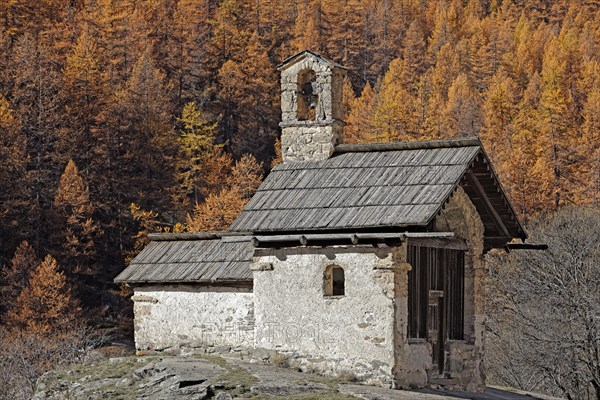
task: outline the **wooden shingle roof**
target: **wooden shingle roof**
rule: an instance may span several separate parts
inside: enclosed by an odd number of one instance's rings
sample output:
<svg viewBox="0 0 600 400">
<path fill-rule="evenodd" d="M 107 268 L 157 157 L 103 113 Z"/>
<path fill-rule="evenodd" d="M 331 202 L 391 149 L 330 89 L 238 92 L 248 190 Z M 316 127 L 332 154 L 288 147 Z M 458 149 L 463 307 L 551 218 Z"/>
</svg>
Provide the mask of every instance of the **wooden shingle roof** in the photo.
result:
<svg viewBox="0 0 600 400">
<path fill-rule="evenodd" d="M 254 249 L 249 237 L 240 237 L 200 238 L 196 235 L 157 235 L 134 259 L 128 267 L 115 278 L 115 282 L 125 282 L 130 284 L 153 283 L 214 283 L 252 282 L 252 275 L 250 265 Z"/>
<path fill-rule="evenodd" d="M 385 229 L 427 228 L 457 187 L 463 186 L 473 201 L 486 225 L 486 235 L 502 245 L 514 238 L 526 236 L 513 211 L 477 138 L 466 139 L 359 145 L 338 145 L 332 158 L 316 162 L 292 162 L 280 164 L 273 169 L 229 230 L 263 233 L 333 231 Z M 488 247 L 497 247 L 494 243 L 488 241 Z"/>
</svg>

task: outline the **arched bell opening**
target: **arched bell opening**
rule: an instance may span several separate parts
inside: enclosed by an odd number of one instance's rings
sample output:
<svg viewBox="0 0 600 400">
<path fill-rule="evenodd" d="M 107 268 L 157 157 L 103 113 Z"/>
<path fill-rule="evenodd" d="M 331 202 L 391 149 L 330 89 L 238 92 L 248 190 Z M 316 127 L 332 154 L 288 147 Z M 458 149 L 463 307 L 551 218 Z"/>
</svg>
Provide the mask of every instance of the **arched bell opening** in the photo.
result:
<svg viewBox="0 0 600 400">
<path fill-rule="evenodd" d="M 306 69 L 298 73 L 298 78 L 297 82 L 298 86 L 297 109 L 297 117 L 299 121 L 307 121 L 316 120 L 316 111 L 319 99 L 317 88 L 316 73 L 311 69 Z"/>
</svg>

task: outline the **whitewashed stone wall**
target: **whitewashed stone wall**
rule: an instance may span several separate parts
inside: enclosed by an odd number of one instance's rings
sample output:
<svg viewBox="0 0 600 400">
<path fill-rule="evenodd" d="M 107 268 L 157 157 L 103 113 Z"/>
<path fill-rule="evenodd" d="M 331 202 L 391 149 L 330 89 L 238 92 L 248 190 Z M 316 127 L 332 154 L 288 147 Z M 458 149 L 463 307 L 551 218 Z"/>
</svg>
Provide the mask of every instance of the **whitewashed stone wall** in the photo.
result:
<svg viewBox="0 0 600 400">
<path fill-rule="evenodd" d="M 256 326 L 255 337 L 256 347 L 274 350 L 293 356 L 300 367 L 329 374 L 350 371 L 368 382 L 391 385 L 393 376 L 394 358 L 394 274 L 391 254 L 384 250 L 375 250 L 369 246 L 350 248 L 311 248 L 274 250 L 268 255 L 260 254 L 255 259 L 254 285 Z M 323 285 L 325 268 L 332 264 L 342 267 L 345 273 L 345 296 L 324 297 Z"/>
<path fill-rule="evenodd" d="M 159 286 L 134 287 L 134 321 L 136 349 L 140 351 L 147 350 L 158 350 L 212 346 L 252 347 L 254 342 L 254 299 L 251 289 L 192 285 L 164 285 Z"/>
</svg>

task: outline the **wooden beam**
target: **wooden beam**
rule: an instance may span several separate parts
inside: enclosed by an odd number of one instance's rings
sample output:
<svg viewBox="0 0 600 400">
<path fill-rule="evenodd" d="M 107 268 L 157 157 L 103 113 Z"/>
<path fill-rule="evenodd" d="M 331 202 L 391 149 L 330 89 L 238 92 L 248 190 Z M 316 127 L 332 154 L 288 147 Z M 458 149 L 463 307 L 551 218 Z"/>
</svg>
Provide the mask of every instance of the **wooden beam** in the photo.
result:
<svg viewBox="0 0 600 400">
<path fill-rule="evenodd" d="M 477 197 L 484 202 L 486 208 L 488 212 L 492 217 L 494 221 L 496 226 L 505 234 L 507 238 L 512 238 L 506 227 L 502 221 L 501 217 L 500 217 L 491 203 L 479 181 L 472 171 L 469 171 L 468 176 L 469 174 L 470 181 L 473 185 L 473 187 L 477 193 Z"/>
<path fill-rule="evenodd" d="M 280 243 L 297 244 L 306 246 L 311 243 L 322 244 L 328 242 L 334 242 L 349 243 L 356 245 L 362 242 L 370 243 L 376 241 L 394 243 L 399 243 L 409 238 L 432 239 L 447 239 L 454 238 L 454 232 L 400 232 L 396 233 L 382 232 L 380 233 L 340 233 L 330 234 L 326 233 L 320 234 L 313 234 L 267 235 L 255 235 L 251 237 L 251 241 L 254 246 L 258 247 L 262 244 L 264 245 Z"/>
<path fill-rule="evenodd" d="M 457 250 L 469 250 L 465 240 L 457 238 L 413 238 L 408 240 L 408 244 L 412 245 L 412 244 L 423 247 L 443 248 Z"/>
<path fill-rule="evenodd" d="M 505 246 L 508 253 L 511 250 L 545 250 L 549 249 L 547 244 L 525 243 L 510 243 Z"/>
</svg>

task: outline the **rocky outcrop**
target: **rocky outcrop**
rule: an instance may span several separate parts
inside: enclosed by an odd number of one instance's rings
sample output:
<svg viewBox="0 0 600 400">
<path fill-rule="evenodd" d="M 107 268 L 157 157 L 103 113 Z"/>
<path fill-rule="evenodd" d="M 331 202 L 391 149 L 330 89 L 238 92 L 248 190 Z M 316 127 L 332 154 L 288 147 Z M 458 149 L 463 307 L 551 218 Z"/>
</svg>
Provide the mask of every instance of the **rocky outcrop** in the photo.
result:
<svg viewBox="0 0 600 400">
<path fill-rule="evenodd" d="M 213 355 L 194 356 L 154 356 L 113 358 L 91 364 L 74 366 L 67 370 L 46 372 L 38 381 L 34 400 L 99 399 L 204 399 L 227 400 L 252 398 L 267 399 L 309 398 L 314 399 L 346 400 L 355 399 L 405 400 L 411 399 L 436 400 L 450 399 L 441 396 L 370 387 L 353 384 L 351 375 L 331 378 L 299 372 L 290 368 L 283 368 L 244 361 L 238 358 L 225 358 Z"/>
</svg>

